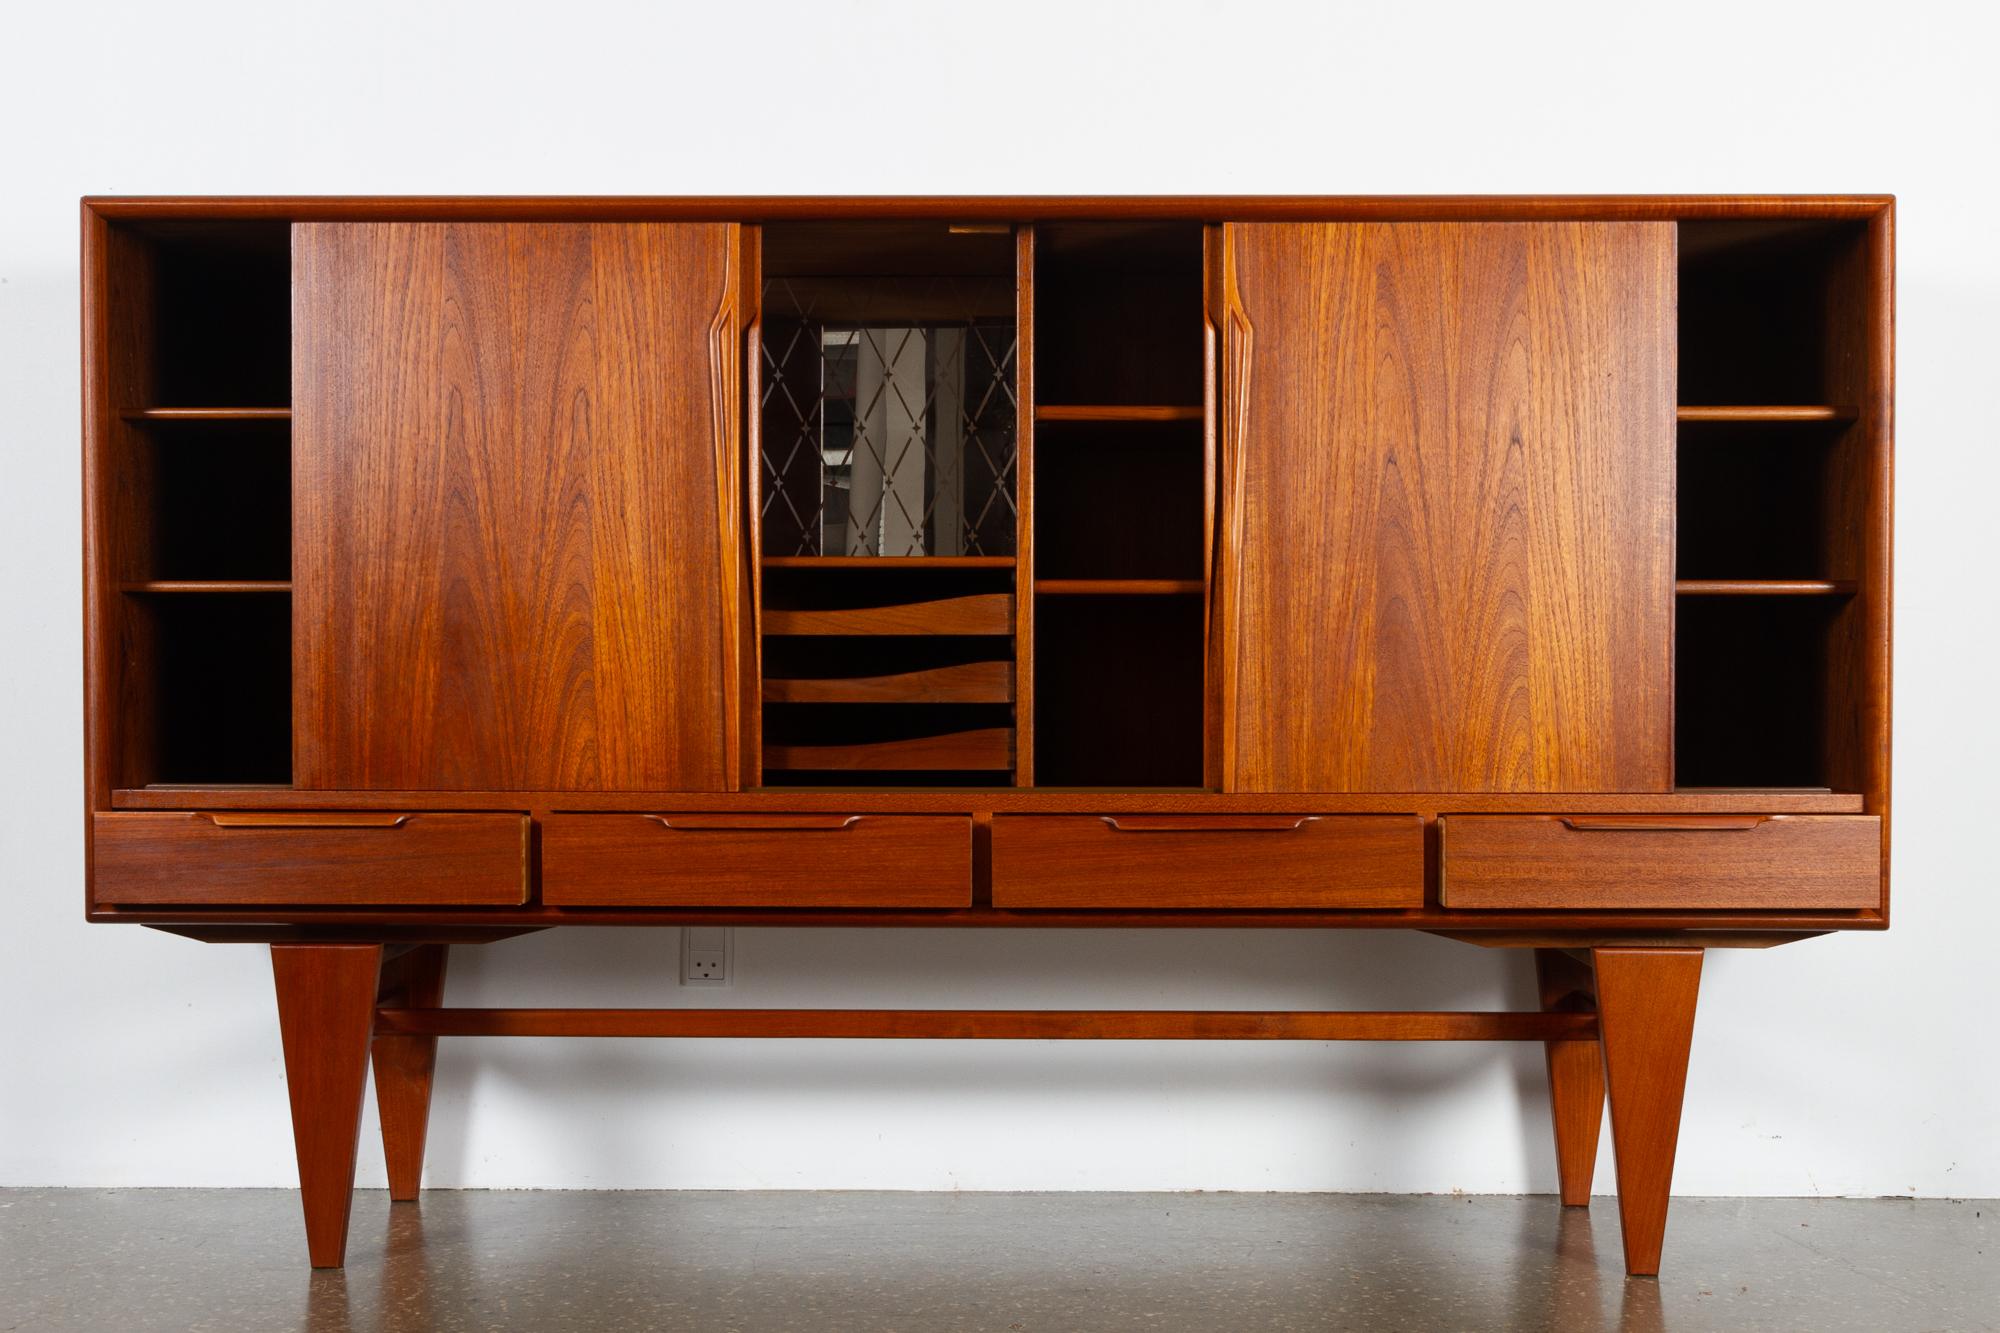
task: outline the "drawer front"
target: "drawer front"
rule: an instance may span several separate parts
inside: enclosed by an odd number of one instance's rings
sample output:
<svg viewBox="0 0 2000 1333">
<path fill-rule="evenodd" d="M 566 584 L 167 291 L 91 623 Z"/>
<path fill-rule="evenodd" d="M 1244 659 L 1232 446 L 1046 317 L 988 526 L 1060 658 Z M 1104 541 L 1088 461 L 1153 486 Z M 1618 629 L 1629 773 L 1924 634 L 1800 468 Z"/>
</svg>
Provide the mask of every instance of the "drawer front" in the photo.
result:
<svg viewBox="0 0 2000 1333">
<path fill-rule="evenodd" d="M 1214 909 L 1418 908 L 1425 900 L 1422 820 L 1413 815 L 1303 816 L 997 816 L 992 823 L 993 905 L 1003 908 Z"/>
<path fill-rule="evenodd" d="M 514 906 L 527 900 L 529 821 L 526 815 L 506 813 L 346 813 L 114 812 L 94 815 L 94 900 L 105 905 Z"/>
<path fill-rule="evenodd" d="M 1457 909 L 1873 909 L 1881 906 L 1881 832 L 1879 816 L 1783 816 L 1447 815 L 1440 820 L 1442 906 Z"/>
<path fill-rule="evenodd" d="M 684 814 L 554 814 L 545 821 L 542 837 L 543 902 L 558 906 L 622 906 L 821 908 L 966 908 L 972 900 L 972 822 L 969 816 Z"/>
</svg>

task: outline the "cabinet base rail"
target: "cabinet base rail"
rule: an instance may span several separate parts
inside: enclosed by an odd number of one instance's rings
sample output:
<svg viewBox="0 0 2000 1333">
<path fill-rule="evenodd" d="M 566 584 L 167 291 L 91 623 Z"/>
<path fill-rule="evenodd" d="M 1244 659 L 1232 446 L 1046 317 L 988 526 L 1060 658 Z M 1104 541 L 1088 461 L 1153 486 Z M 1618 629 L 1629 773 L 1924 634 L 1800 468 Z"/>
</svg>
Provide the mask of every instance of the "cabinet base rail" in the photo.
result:
<svg viewBox="0 0 2000 1333">
<path fill-rule="evenodd" d="M 1596 1041 L 1600 1035 L 1594 1012 L 1298 1011 L 1159 1011 L 585 1008 L 381 1008 L 376 1010 L 375 1034 L 385 1036 L 920 1039 L 1420 1041 Z"/>
<path fill-rule="evenodd" d="M 859 1009 L 446 1007 L 443 1003 L 447 943 L 273 943 L 271 950 L 310 1257 L 315 1268 L 343 1264 L 363 1103 L 372 1066 L 393 1201 L 418 1198 L 438 1039 L 447 1036 L 898 1039 L 1424 1041 L 1530 1041 L 1544 1044 L 1561 1195 L 1564 1205 L 1588 1206 L 1606 1103 L 1615 1145 L 1627 1273 L 1658 1274 L 1701 962 L 1701 948 L 1598 946 L 1571 949 L 1533 947 L 1540 1011 L 921 1010 Z"/>
</svg>

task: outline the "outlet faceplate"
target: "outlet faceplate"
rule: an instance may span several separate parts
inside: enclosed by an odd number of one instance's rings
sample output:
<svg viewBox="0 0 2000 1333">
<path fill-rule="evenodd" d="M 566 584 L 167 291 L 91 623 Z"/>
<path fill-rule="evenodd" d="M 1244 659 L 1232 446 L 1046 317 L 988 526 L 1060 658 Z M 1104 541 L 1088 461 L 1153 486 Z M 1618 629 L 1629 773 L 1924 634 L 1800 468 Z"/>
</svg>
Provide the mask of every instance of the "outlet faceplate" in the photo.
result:
<svg viewBox="0 0 2000 1333">
<path fill-rule="evenodd" d="M 681 931 L 681 954 L 680 981 L 682 985 L 720 987 L 730 985 L 733 968 L 733 929 L 726 927 L 684 927 Z"/>
</svg>

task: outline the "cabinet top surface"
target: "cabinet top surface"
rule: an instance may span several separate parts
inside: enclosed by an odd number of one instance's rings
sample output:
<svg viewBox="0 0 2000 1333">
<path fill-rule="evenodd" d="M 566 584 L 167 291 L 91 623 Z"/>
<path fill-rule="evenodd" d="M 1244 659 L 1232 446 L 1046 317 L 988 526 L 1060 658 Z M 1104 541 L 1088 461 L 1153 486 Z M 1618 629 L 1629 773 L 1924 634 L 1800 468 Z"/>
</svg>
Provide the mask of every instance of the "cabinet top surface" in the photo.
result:
<svg viewBox="0 0 2000 1333">
<path fill-rule="evenodd" d="M 1310 219 L 1573 219 L 1782 218 L 1867 219 L 1893 209 L 1892 194 L 1734 195 L 1221 195 L 716 196 L 87 196 L 81 201 L 86 212 L 113 219 L 228 217 L 304 220 L 380 220 L 406 218 L 526 219 L 558 216 L 609 219 L 754 221 L 852 216 L 1024 221 L 1070 217 L 1256 221 Z"/>
</svg>

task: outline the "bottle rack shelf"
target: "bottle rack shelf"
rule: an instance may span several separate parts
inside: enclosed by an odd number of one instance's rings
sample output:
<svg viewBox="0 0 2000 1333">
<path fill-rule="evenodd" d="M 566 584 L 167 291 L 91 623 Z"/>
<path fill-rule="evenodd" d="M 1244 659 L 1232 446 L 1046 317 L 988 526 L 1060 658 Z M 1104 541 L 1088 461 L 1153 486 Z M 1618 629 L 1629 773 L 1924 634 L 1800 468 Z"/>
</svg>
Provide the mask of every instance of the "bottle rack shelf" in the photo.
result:
<svg viewBox="0 0 2000 1333">
<path fill-rule="evenodd" d="M 1020 406 L 1027 361 L 1019 253 L 1026 240 L 1011 229 L 800 223 L 764 227 L 756 440 L 761 703 L 759 748 L 764 782 L 771 785 L 1005 783 L 1017 761 L 1023 462 L 1034 423 Z"/>
<path fill-rule="evenodd" d="M 765 610 L 762 631 L 767 635 L 817 636 L 821 635 L 932 636 L 1007 636 L 1013 632 L 1013 600 L 1007 594 L 991 593 L 938 598 L 931 600 L 864 606 Z"/>
</svg>

